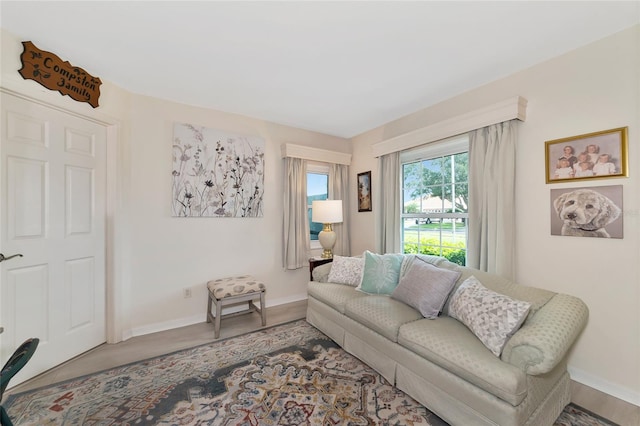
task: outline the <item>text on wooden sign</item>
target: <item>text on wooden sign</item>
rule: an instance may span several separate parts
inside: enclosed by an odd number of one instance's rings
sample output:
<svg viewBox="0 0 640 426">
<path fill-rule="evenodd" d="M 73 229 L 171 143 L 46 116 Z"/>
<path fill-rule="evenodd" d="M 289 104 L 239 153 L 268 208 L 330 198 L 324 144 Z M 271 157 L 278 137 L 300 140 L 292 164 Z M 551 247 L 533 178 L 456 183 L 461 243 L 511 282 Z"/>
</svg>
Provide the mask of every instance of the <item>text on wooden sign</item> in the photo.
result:
<svg viewBox="0 0 640 426">
<path fill-rule="evenodd" d="M 94 108 L 99 106 L 100 87 L 102 83 L 100 79 L 89 74 L 83 69 L 72 65 L 67 61 L 63 62 L 58 56 L 50 52 L 40 50 L 30 41 L 22 42 L 24 50 L 21 56 L 22 68 L 18 71 L 24 79 L 31 79 L 51 90 L 56 90 L 63 95 L 67 95 L 79 102 L 87 102 Z"/>
</svg>

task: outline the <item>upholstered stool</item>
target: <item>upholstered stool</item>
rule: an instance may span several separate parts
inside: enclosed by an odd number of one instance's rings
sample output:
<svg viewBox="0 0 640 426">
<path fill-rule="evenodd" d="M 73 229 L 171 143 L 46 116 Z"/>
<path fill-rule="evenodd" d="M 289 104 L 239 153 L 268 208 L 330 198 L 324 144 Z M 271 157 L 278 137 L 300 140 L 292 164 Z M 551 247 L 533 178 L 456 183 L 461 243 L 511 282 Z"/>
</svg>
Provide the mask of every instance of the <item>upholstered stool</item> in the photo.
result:
<svg viewBox="0 0 640 426">
<path fill-rule="evenodd" d="M 215 339 L 219 338 L 220 330 L 220 322 L 222 317 L 229 317 L 248 313 L 257 312 L 261 314 L 262 326 L 266 325 L 265 295 L 266 289 L 265 285 L 250 275 L 244 275 L 242 276 L 230 277 L 213 280 L 207 283 L 208 293 L 207 322 L 214 322 Z M 223 306 L 234 305 L 239 304 L 244 302 L 248 302 L 248 310 L 222 315 L 222 310 Z M 255 299 L 260 299 L 260 309 L 254 303 Z M 215 300 L 215 317 L 212 313 L 212 307 Z"/>
</svg>

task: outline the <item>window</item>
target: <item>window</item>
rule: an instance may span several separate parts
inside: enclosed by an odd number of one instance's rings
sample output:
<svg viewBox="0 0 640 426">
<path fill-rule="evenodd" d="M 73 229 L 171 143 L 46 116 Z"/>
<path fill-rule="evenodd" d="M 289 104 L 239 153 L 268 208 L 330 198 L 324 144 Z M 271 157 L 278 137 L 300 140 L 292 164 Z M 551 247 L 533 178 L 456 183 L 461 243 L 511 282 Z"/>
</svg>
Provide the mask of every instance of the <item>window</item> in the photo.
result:
<svg viewBox="0 0 640 426">
<path fill-rule="evenodd" d="M 329 167 L 320 165 L 310 164 L 307 167 L 307 194 L 308 216 L 310 233 L 310 237 L 312 248 L 319 248 L 320 246 L 317 241 L 319 232 L 323 230 L 323 224 L 317 223 L 311 221 L 312 213 L 312 201 L 317 200 L 324 200 L 328 199 L 328 195 Z"/>
<path fill-rule="evenodd" d="M 466 264 L 468 212 L 468 137 L 464 135 L 401 154 L 402 172 L 402 201 L 401 220 L 402 226 L 401 239 L 403 253 L 425 254 L 442 256 L 455 263 L 462 265 Z"/>
</svg>

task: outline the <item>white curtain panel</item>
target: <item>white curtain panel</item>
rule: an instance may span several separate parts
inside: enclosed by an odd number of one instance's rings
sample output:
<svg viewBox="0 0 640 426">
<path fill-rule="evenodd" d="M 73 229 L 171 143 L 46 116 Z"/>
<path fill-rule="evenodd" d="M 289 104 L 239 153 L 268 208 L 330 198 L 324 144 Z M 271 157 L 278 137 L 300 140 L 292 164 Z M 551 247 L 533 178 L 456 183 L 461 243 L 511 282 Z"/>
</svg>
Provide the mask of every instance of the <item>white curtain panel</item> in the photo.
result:
<svg viewBox="0 0 640 426">
<path fill-rule="evenodd" d="M 469 132 L 469 243 L 467 257 L 467 266 L 500 275 L 510 279 L 514 278 L 515 221 L 514 217 L 515 201 L 515 149 L 518 129 L 517 120 L 511 120 Z"/>
<path fill-rule="evenodd" d="M 333 250 L 334 254 L 342 256 L 350 256 L 351 252 L 349 234 L 350 229 L 349 198 L 349 166 L 338 164 L 331 164 L 329 176 L 329 182 L 330 192 L 332 195 L 332 199 L 342 199 L 343 219 L 343 223 L 334 224 L 333 228 L 337 235 L 337 239 Z"/>
<path fill-rule="evenodd" d="M 306 159 L 286 157 L 284 161 L 284 222 L 283 267 L 287 270 L 298 269 L 308 265 L 308 253 L 310 249 L 309 237 L 310 233 L 308 218 L 306 166 Z"/>
<path fill-rule="evenodd" d="M 400 236 L 401 222 L 399 206 L 401 206 L 400 161 L 400 152 L 395 152 L 379 157 L 378 164 L 378 168 L 379 172 L 376 181 L 376 188 L 372 188 L 376 222 L 376 249 L 380 254 L 389 253 L 400 253 Z"/>
</svg>

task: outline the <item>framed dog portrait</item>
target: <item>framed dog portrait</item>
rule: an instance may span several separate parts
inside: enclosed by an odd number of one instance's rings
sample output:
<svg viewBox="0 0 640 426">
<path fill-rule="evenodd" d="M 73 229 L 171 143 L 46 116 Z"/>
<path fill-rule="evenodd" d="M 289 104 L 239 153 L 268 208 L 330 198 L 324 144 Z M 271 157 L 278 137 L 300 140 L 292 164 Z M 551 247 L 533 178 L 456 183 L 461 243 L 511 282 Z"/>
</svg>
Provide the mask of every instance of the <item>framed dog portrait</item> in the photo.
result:
<svg viewBox="0 0 640 426">
<path fill-rule="evenodd" d="M 628 177 L 627 142 L 628 127 L 613 129 L 560 139 L 545 141 L 546 184 L 586 179 L 600 179 L 614 177 Z"/>
<path fill-rule="evenodd" d="M 360 173 L 357 176 L 357 183 L 358 205 L 358 212 L 367 212 L 372 211 L 371 188 L 371 170 L 366 172 Z"/>
<path fill-rule="evenodd" d="M 613 186 L 586 187 L 557 189 L 551 189 L 551 235 L 582 237 L 611 238 L 623 239 L 623 186 L 618 184 Z"/>
</svg>

